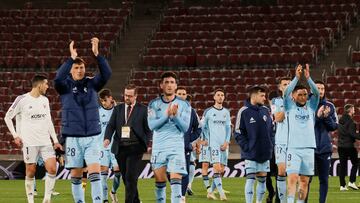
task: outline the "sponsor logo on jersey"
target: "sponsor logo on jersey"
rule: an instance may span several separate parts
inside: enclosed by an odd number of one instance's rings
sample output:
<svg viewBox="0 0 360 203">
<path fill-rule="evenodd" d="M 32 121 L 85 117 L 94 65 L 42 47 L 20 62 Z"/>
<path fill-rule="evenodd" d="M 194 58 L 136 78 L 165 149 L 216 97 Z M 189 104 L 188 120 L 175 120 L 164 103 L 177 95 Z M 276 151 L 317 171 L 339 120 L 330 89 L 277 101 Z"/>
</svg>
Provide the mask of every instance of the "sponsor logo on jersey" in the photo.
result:
<svg viewBox="0 0 360 203">
<path fill-rule="evenodd" d="M 40 120 L 40 119 L 44 119 L 46 116 L 46 114 L 33 114 L 32 116 L 31 114 L 31 119 Z"/>
</svg>

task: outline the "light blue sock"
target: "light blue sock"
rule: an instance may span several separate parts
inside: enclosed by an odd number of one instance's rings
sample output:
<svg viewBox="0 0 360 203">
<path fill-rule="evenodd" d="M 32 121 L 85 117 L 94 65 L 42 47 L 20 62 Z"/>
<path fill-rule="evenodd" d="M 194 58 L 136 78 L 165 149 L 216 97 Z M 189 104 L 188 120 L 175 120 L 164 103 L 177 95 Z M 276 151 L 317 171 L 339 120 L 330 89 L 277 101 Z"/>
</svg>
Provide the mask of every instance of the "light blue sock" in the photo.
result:
<svg viewBox="0 0 360 203">
<path fill-rule="evenodd" d="M 294 203 L 295 199 L 294 200 L 294 196 L 292 196 L 288 195 L 287 198 L 287 203 Z"/>
<path fill-rule="evenodd" d="M 195 171 L 195 165 L 191 164 L 189 170 L 189 185 L 192 185 L 193 179 L 194 181 Z"/>
<path fill-rule="evenodd" d="M 120 171 L 115 171 L 114 174 L 114 176 L 112 188 L 111 192 L 114 194 L 116 194 L 117 189 L 119 188 L 120 184 L 121 180 L 120 182 L 121 175 Z"/>
<path fill-rule="evenodd" d="M 88 179 L 90 180 L 91 186 L 91 194 L 93 202 L 94 203 L 102 203 L 102 198 L 103 196 L 102 191 L 102 187 L 100 175 L 99 173 L 92 173 L 88 175 Z"/>
<path fill-rule="evenodd" d="M 278 195 L 281 202 L 285 202 L 286 198 L 286 176 L 277 176 L 277 183 Z"/>
<path fill-rule="evenodd" d="M 211 185 L 211 189 L 210 192 L 213 192 L 215 190 L 216 186 L 215 181 L 213 180 Z"/>
<path fill-rule="evenodd" d="M 203 182 L 206 189 L 208 189 L 210 186 L 209 182 L 209 178 L 208 175 L 203 175 Z"/>
<path fill-rule="evenodd" d="M 180 203 L 181 201 L 182 192 L 181 188 L 181 184 L 182 180 L 181 179 L 177 179 L 173 178 L 174 179 L 170 179 L 171 189 L 171 203 Z"/>
<path fill-rule="evenodd" d="M 297 203 L 305 203 L 305 200 L 301 200 L 297 199 Z"/>
<path fill-rule="evenodd" d="M 256 177 L 257 181 L 256 194 L 256 198 L 257 202 L 262 202 L 264 195 L 266 191 L 266 176 L 260 176 Z"/>
<path fill-rule="evenodd" d="M 219 173 L 215 173 L 213 177 L 213 181 L 220 195 L 220 196 L 224 196 L 224 192 L 222 186 L 221 174 Z"/>
<path fill-rule="evenodd" d="M 156 182 L 155 185 L 156 187 L 155 188 L 156 202 L 159 203 L 166 203 L 166 182 Z"/>
<path fill-rule="evenodd" d="M 81 181 L 81 177 L 71 177 L 72 189 L 72 193 L 74 201 L 74 202 L 79 203 L 84 203 L 85 201 L 84 192 L 82 188 Z"/>
<path fill-rule="evenodd" d="M 252 203 L 253 201 L 254 191 L 255 175 L 256 174 L 247 174 L 246 177 L 245 191 L 245 195 L 246 203 Z"/>
<path fill-rule="evenodd" d="M 102 188 L 103 200 L 108 200 L 108 187 L 107 183 L 108 173 L 107 171 L 102 171 L 101 174 L 101 182 Z"/>
</svg>

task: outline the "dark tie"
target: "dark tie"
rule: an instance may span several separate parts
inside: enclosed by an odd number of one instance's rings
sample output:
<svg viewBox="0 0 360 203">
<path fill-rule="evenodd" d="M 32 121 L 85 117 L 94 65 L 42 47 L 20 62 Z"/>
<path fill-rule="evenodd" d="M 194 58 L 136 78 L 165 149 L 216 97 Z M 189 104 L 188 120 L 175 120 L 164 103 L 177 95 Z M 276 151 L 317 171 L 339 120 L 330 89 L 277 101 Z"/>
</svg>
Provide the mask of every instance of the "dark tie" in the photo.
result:
<svg viewBox="0 0 360 203">
<path fill-rule="evenodd" d="M 131 108 L 131 105 L 128 105 L 127 110 L 127 116 L 126 121 L 128 122 L 130 115 L 132 106 Z"/>
</svg>

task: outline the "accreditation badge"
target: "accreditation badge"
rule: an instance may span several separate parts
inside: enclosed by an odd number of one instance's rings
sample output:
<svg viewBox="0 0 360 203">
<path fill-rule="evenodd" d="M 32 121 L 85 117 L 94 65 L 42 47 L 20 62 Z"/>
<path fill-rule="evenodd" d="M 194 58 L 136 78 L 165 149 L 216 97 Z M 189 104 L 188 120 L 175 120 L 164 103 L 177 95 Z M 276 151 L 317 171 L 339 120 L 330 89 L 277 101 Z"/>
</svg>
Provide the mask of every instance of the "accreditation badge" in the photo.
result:
<svg viewBox="0 0 360 203">
<path fill-rule="evenodd" d="M 130 127 L 128 126 L 123 126 L 122 129 L 122 136 L 120 137 L 125 138 L 130 138 Z"/>
</svg>

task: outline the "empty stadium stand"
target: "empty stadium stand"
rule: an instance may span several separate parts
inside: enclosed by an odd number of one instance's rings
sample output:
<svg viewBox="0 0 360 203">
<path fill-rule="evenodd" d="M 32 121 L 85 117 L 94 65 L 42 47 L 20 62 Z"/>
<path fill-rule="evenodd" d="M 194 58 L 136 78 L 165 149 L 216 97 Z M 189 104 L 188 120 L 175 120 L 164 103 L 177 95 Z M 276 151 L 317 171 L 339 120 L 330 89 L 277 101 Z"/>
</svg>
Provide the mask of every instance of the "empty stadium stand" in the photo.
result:
<svg viewBox="0 0 360 203">
<path fill-rule="evenodd" d="M 95 36 L 101 39 L 100 45 L 101 51 L 107 58 L 111 58 L 111 51 L 116 48 L 116 44 L 125 31 L 128 22 L 133 11 L 133 1 L 124 1 L 121 8 L 94 9 L 88 7 L 88 3 L 68 2 L 68 8 L 60 9 L 27 8 L 21 9 L 0 9 L 0 59 L 0 69 L 5 70 L 35 70 L 50 70 L 56 69 L 63 60 L 68 57 L 68 45 L 71 40 L 74 40 L 79 56 L 83 56 L 87 62 L 89 66 L 95 66 L 91 50 L 90 39 Z"/>
<path fill-rule="evenodd" d="M 149 40 L 142 57 L 143 65 L 149 67 L 179 67 L 238 66 L 249 65 L 264 66 L 269 65 L 290 66 L 299 62 L 308 62 L 317 63 L 320 57 L 324 57 L 328 49 L 332 48 L 344 35 L 350 28 L 353 22 L 357 22 L 359 6 L 357 1 L 332 1 L 328 2 L 318 1 L 306 3 L 293 4 L 285 1 L 275 6 L 241 6 L 241 1 L 221 1 L 217 7 L 194 6 L 186 7 L 180 2 L 175 3 L 166 11 L 157 30 Z"/>
</svg>

